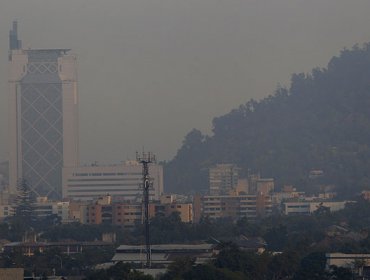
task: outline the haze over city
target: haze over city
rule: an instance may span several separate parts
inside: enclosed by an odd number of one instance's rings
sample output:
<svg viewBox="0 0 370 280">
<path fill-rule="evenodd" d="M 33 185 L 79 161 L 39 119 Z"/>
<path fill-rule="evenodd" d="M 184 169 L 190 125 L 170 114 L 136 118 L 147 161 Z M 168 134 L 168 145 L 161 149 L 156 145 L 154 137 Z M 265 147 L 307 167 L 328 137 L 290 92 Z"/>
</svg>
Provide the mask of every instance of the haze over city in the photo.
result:
<svg viewBox="0 0 370 280">
<path fill-rule="evenodd" d="M 0 160 L 7 159 L 7 102 L 8 98 L 7 69 L 8 33 L 12 21 L 17 18 L 19 25 L 19 34 L 26 48 L 71 48 L 78 58 L 79 91 L 80 97 L 80 149 L 82 162 L 97 160 L 106 162 L 117 161 L 134 156 L 134 151 L 143 148 L 156 152 L 159 159 L 172 159 L 187 132 L 194 127 L 210 134 L 212 119 L 226 113 L 252 98 L 259 99 L 273 93 L 278 84 L 288 86 L 291 73 L 306 72 L 315 67 L 324 66 L 332 56 L 338 54 L 342 48 L 369 41 L 370 2 L 366 0 L 347 1 L 343 0 L 310 1 L 296 0 L 194 1 L 162 0 L 108 1 L 86 0 L 45 1 L 39 0 L 19 1 L 2 0 L 0 7 L 0 130 Z"/>
</svg>

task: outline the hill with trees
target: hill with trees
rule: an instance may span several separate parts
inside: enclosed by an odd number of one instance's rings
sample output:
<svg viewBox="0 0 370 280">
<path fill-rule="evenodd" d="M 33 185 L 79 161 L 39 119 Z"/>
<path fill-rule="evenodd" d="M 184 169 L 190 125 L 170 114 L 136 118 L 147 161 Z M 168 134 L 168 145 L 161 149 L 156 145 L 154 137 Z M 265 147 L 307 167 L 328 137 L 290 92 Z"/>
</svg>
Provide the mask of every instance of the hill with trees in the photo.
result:
<svg viewBox="0 0 370 280">
<path fill-rule="evenodd" d="M 182 145 L 173 159 L 165 164 L 165 191 L 183 193 L 191 193 L 205 191 L 208 187 L 207 177 L 209 167 L 217 163 L 236 163 L 241 169 L 241 175 L 246 176 L 248 172 L 260 173 L 263 177 L 274 177 L 278 185 L 291 184 L 302 190 L 313 191 L 311 182 L 308 175 L 311 170 L 322 170 L 324 174 L 321 184 L 335 184 L 342 195 L 349 195 L 370 186 L 370 42 L 361 47 L 357 46 L 341 51 L 340 55 L 332 58 L 326 68 L 314 68 L 311 73 L 292 74 L 290 88 L 277 88 L 275 93 L 259 101 L 251 100 L 228 113 L 213 120 L 213 135 L 208 136 L 195 129 L 186 135 Z"/>
</svg>

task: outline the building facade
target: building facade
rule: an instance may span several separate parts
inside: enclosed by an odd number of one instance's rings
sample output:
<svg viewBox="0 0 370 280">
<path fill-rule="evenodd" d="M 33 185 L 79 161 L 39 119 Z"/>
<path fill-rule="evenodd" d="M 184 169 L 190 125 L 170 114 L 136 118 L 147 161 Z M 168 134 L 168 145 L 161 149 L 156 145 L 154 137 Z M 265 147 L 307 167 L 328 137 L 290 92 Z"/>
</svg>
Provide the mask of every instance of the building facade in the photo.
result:
<svg viewBox="0 0 370 280">
<path fill-rule="evenodd" d="M 32 204 L 32 214 L 34 218 L 41 220 L 49 217 L 52 215 L 59 217 L 62 223 L 66 223 L 71 221 L 69 213 L 69 206 L 70 208 L 69 202 L 57 201 L 48 201 L 46 197 L 44 198 L 39 197 L 37 202 Z M 5 205 L 0 205 L 0 221 L 4 219 L 9 217 L 14 216 L 16 205 L 7 204 Z"/>
<path fill-rule="evenodd" d="M 16 192 L 17 180 L 22 177 L 28 181 L 35 196 L 45 196 L 52 199 L 62 199 L 62 170 L 63 166 L 69 167 L 78 165 L 78 106 L 76 57 L 69 53 L 69 49 L 22 49 L 20 40 L 18 40 L 17 26 L 15 22 L 10 33 L 9 68 L 9 182 L 11 191 Z"/>
<path fill-rule="evenodd" d="M 235 219 L 246 218 L 249 220 L 253 220 L 264 217 L 272 213 L 272 208 L 271 197 L 267 195 L 262 194 L 258 195 L 212 195 L 200 197 L 199 202 L 200 206 L 194 205 L 194 209 L 197 209 L 201 211 L 201 213 L 194 213 L 195 217 L 207 217 L 211 219 L 228 218 Z"/>
<path fill-rule="evenodd" d="M 239 169 L 236 165 L 232 164 L 217 164 L 217 165 L 209 169 L 209 193 L 212 195 L 218 195 L 227 194 L 231 191 L 237 187 L 238 181 L 238 173 Z"/>
<path fill-rule="evenodd" d="M 354 201 L 289 201 L 283 203 L 283 211 L 285 215 L 300 215 L 298 214 L 308 215 L 313 213 L 318 210 L 322 207 L 326 208 L 328 211 L 333 212 L 341 210 L 345 208 L 348 203 L 354 203 Z"/>
<path fill-rule="evenodd" d="M 86 217 L 83 223 L 90 224 L 111 224 L 121 226 L 127 228 L 133 228 L 144 221 L 143 203 L 134 201 L 114 202 L 111 200 L 111 196 L 106 196 L 100 198 L 96 201 L 87 205 L 85 213 Z M 178 203 L 174 201 L 169 202 L 160 200 L 161 201 L 152 201 L 149 205 L 149 217 L 153 218 L 156 216 L 169 216 L 173 213 L 177 212 L 182 222 L 189 223 L 193 221 L 192 203 Z"/>
<path fill-rule="evenodd" d="M 259 193 L 270 194 L 273 190 L 274 192 L 274 179 L 272 178 L 261 178 L 260 174 L 253 174 L 248 176 L 248 193 L 251 194 L 255 194 Z"/>
<path fill-rule="evenodd" d="M 103 196 L 110 195 L 114 200 L 135 201 L 141 201 L 143 192 L 142 187 L 142 165 L 135 161 L 131 161 L 121 164 L 100 166 L 96 164 L 89 166 L 67 167 L 63 169 L 63 197 L 75 200 L 95 200 Z M 151 200 L 158 200 L 163 192 L 163 169 L 161 165 L 151 164 L 149 168 L 149 174 L 152 179 L 153 186 L 149 192 Z"/>
<path fill-rule="evenodd" d="M 187 257 L 193 259 L 196 264 L 203 264 L 211 261 L 218 253 L 218 251 L 215 244 L 210 244 L 203 243 L 199 244 L 151 244 L 151 263 L 157 267 L 165 267 L 171 264 L 176 259 Z M 143 246 L 139 245 L 121 245 L 116 250 L 115 254 L 112 259 L 113 263 L 120 262 L 124 262 L 138 264 L 145 264 L 146 258 L 145 252 Z"/>
</svg>

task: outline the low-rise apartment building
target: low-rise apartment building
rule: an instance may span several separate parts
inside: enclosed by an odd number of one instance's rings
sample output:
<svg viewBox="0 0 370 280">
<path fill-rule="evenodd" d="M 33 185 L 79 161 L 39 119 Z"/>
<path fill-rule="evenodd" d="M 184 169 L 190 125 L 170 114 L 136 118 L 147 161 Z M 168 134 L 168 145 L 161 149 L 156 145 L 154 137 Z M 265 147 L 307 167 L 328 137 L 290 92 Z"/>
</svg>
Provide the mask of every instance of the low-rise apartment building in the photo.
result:
<svg viewBox="0 0 370 280">
<path fill-rule="evenodd" d="M 144 213 L 143 208 L 143 204 L 135 201 L 126 201 L 114 202 L 110 199 L 100 198 L 96 202 L 86 205 L 85 220 L 84 220 L 86 224 L 100 224 L 104 223 L 122 226 L 127 228 L 131 228 L 138 224 L 142 223 Z M 166 201 L 160 200 L 162 201 L 151 201 L 149 204 L 149 217 L 152 218 L 158 215 L 168 216 L 175 212 L 179 213 L 180 219 L 184 222 L 192 222 L 193 218 L 192 203 L 178 203 L 173 200 Z"/>
<path fill-rule="evenodd" d="M 36 202 L 32 204 L 32 215 L 36 218 L 42 219 L 47 217 L 51 215 L 57 215 L 63 223 L 69 221 L 69 202 L 59 201 L 50 201 L 43 197 L 39 197 Z M 13 204 L 7 204 L 5 205 L 0 205 L 0 220 L 14 215 L 16 206 Z"/>
<path fill-rule="evenodd" d="M 339 211 L 340 210 L 344 209 L 347 203 L 355 203 L 352 201 L 290 201 L 288 202 L 284 202 L 283 205 L 283 213 L 286 215 L 312 214 L 313 213 L 321 207 L 325 207 L 326 208 L 331 212 Z"/>
<path fill-rule="evenodd" d="M 254 220 L 261 217 L 271 214 L 272 210 L 271 197 L 263 194 L 257 195 L 208 195 L 204 196 L 199 199 L 195 198 L 194 202 L 195 204 L 193 208 L 201 211 L 201 213 L 195 213 L 195 217 L 207 217 L 212 219 L 223 218 L 230 218 L 235 219 L 246 218 L 250 220 Z M 196 204 L 201 203 L 200 207 Z"/>
</svg>

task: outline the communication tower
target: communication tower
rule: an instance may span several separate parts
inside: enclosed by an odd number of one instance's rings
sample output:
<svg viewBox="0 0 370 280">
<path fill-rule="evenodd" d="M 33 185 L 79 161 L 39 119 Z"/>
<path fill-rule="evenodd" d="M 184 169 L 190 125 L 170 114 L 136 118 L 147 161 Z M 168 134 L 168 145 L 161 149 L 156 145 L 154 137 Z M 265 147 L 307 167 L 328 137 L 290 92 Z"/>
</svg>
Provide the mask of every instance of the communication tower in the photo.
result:
<svg viewBox="0 0 370 280">
<path fill-rule="evenodd" d="M 150 239 L 149 216 L 149 191 L 152 186 L 152 183 L 150 179 L 149 172 L 149 163 L 155 163 L 156 159 L 154 154 L 149 152 L 147 153 L 143 152 L 141 156 L 136 152 L 136 158 L 138 162 L 142 164 L 143 170 L 142 168 L 143 193 L 144 213 L 145 235 L 145 241 L 146 245 L 145 249 L 146 253 L 146 267 L 151 267 L 151 250 Z"/>
</svg>

